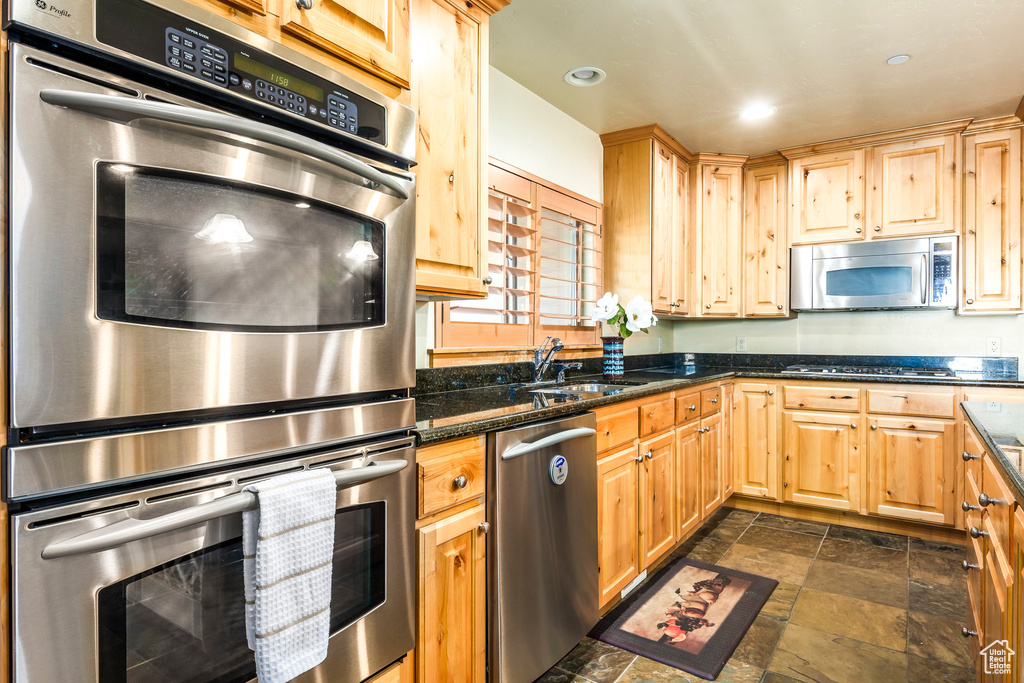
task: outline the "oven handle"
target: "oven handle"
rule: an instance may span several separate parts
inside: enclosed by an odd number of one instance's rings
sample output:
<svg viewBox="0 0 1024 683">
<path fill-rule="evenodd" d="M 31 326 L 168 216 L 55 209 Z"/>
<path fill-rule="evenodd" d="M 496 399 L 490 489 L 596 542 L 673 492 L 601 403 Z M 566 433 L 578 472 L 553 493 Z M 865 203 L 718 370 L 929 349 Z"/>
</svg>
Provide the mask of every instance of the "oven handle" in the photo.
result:
<svg viewBox="0 0 1024 683">
<path fill-rule="evenodd" d="M 54 559 L 107 550 L 132 542 L 168 532 L 174 531 L 232 514 L 257 509 L 259 500 L 255 494 L 243 491 L 212 501 L 147 520 L 128 519 L 67 539 L 51 543 L 44 548 L 41 554 L 43 559 Z M 373 462 L 366 466 L 333 472 L 337 485 L 341 487 L 367 482 L 399 472 L 408 466 L 408 460 Z"/>
<path fill-rule="evenodd" d="M 243 136 L 298 152 L 332 164 L 367 179 L 377 186 L 382 185 L 392 190 L 404 200 L 409 199 L 409 192 L 398 181 L 351 156 L 332 147 L 280 128 L 235 116 L 175 104 L 131 99 L 125 97 L 54 89 L 42 89 L 39 97 L 45 102 L 98 115 L 116 115 L 118 119 L 129 121 L 141 118 L 148 118 Z"/>
</svg>

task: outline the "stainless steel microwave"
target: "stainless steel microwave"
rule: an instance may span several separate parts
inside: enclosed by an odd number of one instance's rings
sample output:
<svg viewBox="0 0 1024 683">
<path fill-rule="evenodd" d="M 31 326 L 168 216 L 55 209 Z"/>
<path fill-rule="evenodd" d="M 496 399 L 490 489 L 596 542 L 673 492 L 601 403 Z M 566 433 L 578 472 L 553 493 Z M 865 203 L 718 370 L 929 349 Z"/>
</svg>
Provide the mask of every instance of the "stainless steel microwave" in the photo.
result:
<svg viewBox="0 0 1024 683">
<path fill-rule="evenodd" d="M 791 248 L 791 309 L 799 311 L 885 309 L 951 309 L 957 306 L 958 240 L 956 236 L 888 240 L 865 243 L 801 246 Z"/>
</svg>

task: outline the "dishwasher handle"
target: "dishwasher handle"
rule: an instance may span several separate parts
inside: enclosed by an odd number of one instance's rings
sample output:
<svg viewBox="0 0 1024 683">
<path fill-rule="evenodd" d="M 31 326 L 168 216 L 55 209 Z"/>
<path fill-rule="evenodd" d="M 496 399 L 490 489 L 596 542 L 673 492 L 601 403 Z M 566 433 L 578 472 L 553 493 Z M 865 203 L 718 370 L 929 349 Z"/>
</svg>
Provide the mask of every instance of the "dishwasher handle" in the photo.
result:
<svg viewBox="0 0 1024 683">
<path fill-rule="evenodd" d="M 578 427 L 553 434 L 542 438 L 533 442 L 524 442 L 506 450 L 501 456 L 502 460 L 508 460 L 558 444 L 567 441 L 585 436 L 596 435 L 596 429 L 587 427 Z"/>
</svg>

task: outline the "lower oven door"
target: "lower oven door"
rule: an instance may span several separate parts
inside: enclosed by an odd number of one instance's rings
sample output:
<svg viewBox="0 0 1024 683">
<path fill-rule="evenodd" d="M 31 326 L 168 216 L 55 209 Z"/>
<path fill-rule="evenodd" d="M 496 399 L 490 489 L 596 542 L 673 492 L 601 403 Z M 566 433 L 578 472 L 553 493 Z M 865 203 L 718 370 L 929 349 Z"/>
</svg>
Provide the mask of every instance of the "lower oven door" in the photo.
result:
<svg viewBox="0 0 1024 683">
<path fill-rule="evenodd" d="M 338 490 L 331 606 L 331 636 L 327 660 L 297 681 L 361 682 L 414 648 L 414 450 L 408 438 L 360 450 L 329 453 L 22 514 L 13 517 L 13 590 L 14 682 L 51 683 L 58 681 L 95 681 L 99 683 L 244 683 L 255 680 L 255 664 L 245 636 L 240 513 L 235 513 L 189 524 L 187 518 L 227 498 L 255 479 L 307 467 L 326 467 L 365 479 L 364 469 L 394 472 Z M 137 520 L 174 519 L 172 530 L 120 544 L 132 535 Z M 78 537 L 78 547 L 63 543 Z"/>
<path fill-rule="evenodd" d="M 413 307 L 414 177 L 302 135 L 293 130 L 220 110 L 21 45 L 11 46 L 10 197 L 12 423 L 18 428 L 100 422 L 404 389 L 415 384 Z"/>
</svg>

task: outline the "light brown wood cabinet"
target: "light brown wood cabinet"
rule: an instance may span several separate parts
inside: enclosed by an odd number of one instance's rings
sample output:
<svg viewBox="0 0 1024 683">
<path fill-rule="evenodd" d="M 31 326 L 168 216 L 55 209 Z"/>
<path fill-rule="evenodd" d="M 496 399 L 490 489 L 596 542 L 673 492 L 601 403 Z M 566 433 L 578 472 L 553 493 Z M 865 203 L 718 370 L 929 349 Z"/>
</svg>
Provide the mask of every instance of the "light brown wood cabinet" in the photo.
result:
<svg viewBox="0 0 1024 683">
<path fill-rule="evenodd" d="M 677 465 L 677 523 L 679 535 L 681 539 L 700 526 L 703 519 L 700 478 L 701 464 L 700 432 L 701 426 L 699 421 L 690 421 L 675 430 Z"/>
<path fill-rule="evenodd" d="M 640 516 L 641 520 L 640 543 L 640 555 L 645 566 L 651 566 L 674 546 L 678 538 L 676 523 L 677 486 L 675 439 L 674 433 L 670 431 L 660 436 L 641 442 L 639 446 L 640 462 Z"/>
<path fill-rule="evenodd" d="M 417 115 L 416 287 L 418 294 L 437 297 L 484 297 L 487 293 L 486 277 L 487 223 L 488 210 L 486 136 L 489 11 L 472 2 L 453 3 L 446 0 L 411 0 L 412 45 L 411 96 Z"/>
<path fill-rule="evenodd" d="M 280 0 L 281 6 L 280 20 L 282 29 L 314 45 L 320 49 L 346 59 L 378 77 L 402 87 L 409 88 L 410 56 L 410 31 L 409 0 L 311 0 L 308 9 L 298 0 Z"/>
<path fill-rule="evenodd" d="M 787 213 L 787 184 L 788 168 L 785 158 L 778 154 L 748 162 L 744 175 L 744 233 L 743 312 L 745 317 L 785 317 L 789 315 L 789 251 Z"/>
<path fill-rule="evenodd" d="M 696 313 L 702 317 L 740 317 L 742 301 L 743 252 L 742 248 L 743 226 L 743 167 L 746 157 L 725 155 L 699 154 L 697 158 L 693 249 L 695 254 L 692 280 L 694 284 L 695 302 L 699 307 Z"/>
<path fill-rule="evenodd" d="M 723 432 L 721 428 L 722 420 L 721 411 L 713 415 L 702 418 L 699 435 L 701 498 L 702 513 L 705 519 L 712 514 L 725 500 L 723 485 Z"/>
<path fill-rule="evenodd" d="M 682 316 L 692 311 L 688 288 L 691 231 L 690 226 L 690 153 L 656 124 L 607 134 L 601 137 L 604 148 L 605 240 L 605 289 L 619 295 L 621 302 L 638 295 L 651 300 L 654 311 L 663 316 Z"/>
<path fill-rule="evenodd" d="M 955 453 L 955 422 L 914 418 L 870 416 L 868 422 L 867 461 L 867 499 L 869 513 L 921 522 L 952 525 L 955 521 Z"/>
<path fill-rule="evenodd" d="M 791 203 L 790 210 L 791 240 L 793 245 L 856 240 L 865 238 L 865 149 L 849 149 L 800 157 L 790 160 Z"/>
<path fill-rule="evenodd" d="M 615 599 L 623 588 L 638 575 L 644 566 L 641 560 L 638 540 L 639 516 L 640 474 L 637 461 L 639 456 L 636 446 L 632 445 L 598 460 L 598 504 L 600 604 L 604 605 Z"/>
<path fill-rule="evenodd" d="M 874 146 L 871 150 L 871 189 L 869 193 L 871 238 L 902 237 L 960 231 L 960 151 L 957 136 L 951 133 L 945 135 L 905 140 Z"/>
<path fill-rule="evenodd" d="M 754 382 L 740 382 L 733 385 L 732 432 L 733 458 L 737 493 L 769 500 L 780 500 L 779 471 L 779 413 L 776 393 L 778 389 L 776 383 Z"/>
<path fill-rule="evenodd" d="M 787 501 L 847 511 L 859 509 L 859 480 L 860 444 L 858 415 L 821 413 L 798 411 L 785 411 L 783 415 L 784 490 L 783 499 Z"/>
<path fill-rule="evenodd" d="M 1016 127 L 973 134 L 964 136 L 964 219 L 962 252 L 963 276 L 961 312 L 1018 312 L 1022 310 L 1021 193 L 1021 129 Z"/>
<path fill-rule="evenodd" d="M 1012 537 L 1011 556 L 1010 560 L 1014 571 L 1011 603 L 1007 621 L 1011 628 L 1009 634 L 1011 642 L 1010 647 L 1016 654 L 1013 669 L 1012 679 L 1014 683 L 1024 683 L 1024 625 L 1024 509 L 1018 506 L 1014 512 Z"/>
</svg>

